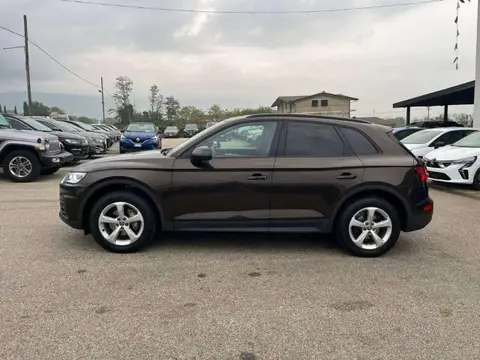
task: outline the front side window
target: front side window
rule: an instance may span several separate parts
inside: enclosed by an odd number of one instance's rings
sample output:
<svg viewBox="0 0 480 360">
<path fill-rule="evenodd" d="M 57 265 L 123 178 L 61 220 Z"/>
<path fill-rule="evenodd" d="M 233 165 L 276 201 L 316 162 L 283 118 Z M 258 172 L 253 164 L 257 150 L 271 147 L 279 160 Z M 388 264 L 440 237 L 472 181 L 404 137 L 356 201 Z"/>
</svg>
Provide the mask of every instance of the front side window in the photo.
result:
<svg viewBox="0 0 480 360">
<path fill-rule="evenodd" d="M 334 127 L 329 125 L 324 124 L 293 121 L 288 123 L 288 127 L 285 148 L 285 156 L 289 157 L 322 157 L 343 156 L 345 152 L 344 144 Z"/>
<path fill-rule="evenodd" d="M 278 123 L 275 121 L 267 121 L 239 125 L 228 128 L 216 134 L 202 142 L 199 146 L 207 146 L 211 147 L 215 157 L 266 157 L 270 155 L 270 151 L 275 133 Z"/>
<path fill-rule="evenodd" d="M 465 131 L 461 130 L 457 131 L 451 131 L 441 136 L 437 139 L 436 138 L 435 143 L 443 143 L 444 145 L 448 145 L 452 144 L 465 137 L 466 136 Z"/>
</svg>

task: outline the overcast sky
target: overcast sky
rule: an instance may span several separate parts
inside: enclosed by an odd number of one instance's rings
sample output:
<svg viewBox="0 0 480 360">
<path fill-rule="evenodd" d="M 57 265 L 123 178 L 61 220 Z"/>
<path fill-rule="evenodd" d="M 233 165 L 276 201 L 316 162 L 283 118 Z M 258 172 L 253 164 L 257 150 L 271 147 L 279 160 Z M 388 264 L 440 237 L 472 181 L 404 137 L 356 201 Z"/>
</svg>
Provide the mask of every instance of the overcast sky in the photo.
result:
<svg viewBox="0 0 480 360">
<path fill-rule="evenodd" d="M 103 75 L 106 89 L 112 94 L 116 75 L 127 75 L 134 81 L 135 101 L 138 108 L 146 107 L 149 86 L 155 82 L 165 95 L 173 94 L 183 104 L 190 104 L 205 108 L 214 103 L 230 108 L 269 105 L 280 95 L 302 95 L 323 91 L 346 94 L 360 99 L 353 105 L 357 116 L 385 116 L 403 115 L 402 111 L 392 109 L 393 102 L 474 79 L 476 19 L 476 2 L 463 4 L 460 13 L 460 68 L 457 72 L 453 64 L 455 36 L 455 0 L 408 7 L 302 15 L 223 15 L 180 13 L 124 9 L 66 3 L 56 0 L 2 0 L 0 4 L 0 25 L 18 32 L 23 32 L 22 14 L 28 15 L 30 37 L 62 63 L 91 82 L 98 83 Z M 34 99 L 47 99 L 71 112 L 100 117 L 99 95 L 95 88 L 74 77 L 36 49 L 31 48 L 32 91 Z M 337 8 L 410 2 L 414 0 L 130 0 L 103 0 L 103 2 L 182 8 L 226 10 L 287 10 Z M 6 107 L 20 106 L 25 86 L 24 57 L 21 49 L 0 51 L 0 104 L 10 101 L 19 102 Z M 22 39 L 0 29 L 0 48 L 21 45 Z"/>
</svg>

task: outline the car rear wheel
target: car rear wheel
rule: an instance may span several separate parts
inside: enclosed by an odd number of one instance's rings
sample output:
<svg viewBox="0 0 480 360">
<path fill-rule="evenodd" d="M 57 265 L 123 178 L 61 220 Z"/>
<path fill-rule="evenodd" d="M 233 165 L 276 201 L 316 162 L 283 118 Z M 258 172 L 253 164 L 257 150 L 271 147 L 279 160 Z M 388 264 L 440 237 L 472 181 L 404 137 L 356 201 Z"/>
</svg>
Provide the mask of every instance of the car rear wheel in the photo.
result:
<svg viewBox="0 0 480 360">
<path fill-rule="evenodd" d="M 156 233 L 158 220 L 155 211 L 148 200 L 130 191 L 115 191 L 104 196 L 94 205 L 90 217 L 89 224 L 91 232 L 96 242 L 104 248 L 112 252 L 123 253 L 134 252 L 148 245 L 153 239 Z"/>
<path fill-rule="evenodd" d="M 5 175 L 11 180 L 15 182 L 31 182 L 36 180 L 40 175 L 41 169 L 41 165 L 39 159 L 31 152 L 27 150 L 18 150 L 12 152 L 6 156 L 4 160 L 2 165 Z"/>
<path fill-rule="evenodd" d="M 399 217 L 393 206 L 387 201 L 381 198 L 371 197 L 359 199 L 348 205 L 339 216 L 336 226 L 336 232 L 337 238 L 341 246 L 353 254 L 358 256 L 367 257 L 374 257 L 382 255 L 391 249 L 396 243 L 400 235 L 401 225 Z"/>
</svg>

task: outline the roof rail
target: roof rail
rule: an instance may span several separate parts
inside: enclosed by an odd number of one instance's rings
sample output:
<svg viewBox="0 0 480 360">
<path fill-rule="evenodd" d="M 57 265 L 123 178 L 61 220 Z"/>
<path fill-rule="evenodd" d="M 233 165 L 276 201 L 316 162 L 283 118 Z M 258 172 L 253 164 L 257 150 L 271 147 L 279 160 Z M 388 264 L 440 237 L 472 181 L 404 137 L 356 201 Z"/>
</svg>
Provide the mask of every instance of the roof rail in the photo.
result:
<svg viewBox="0 0 480 360">
<path fill-rule="evenodd" d="M 314 114 L 296 113 L 260 113 L 262 114 L 245 115 L 249 118 L 266 117 L 284 117 L 307 118 L 315 118 L 319 119 L 348 121 L 358 123 L 371 124 L 368 121 L 359 119 L 351 118 L 340 117 L 325 115 Z"/>
</svg>

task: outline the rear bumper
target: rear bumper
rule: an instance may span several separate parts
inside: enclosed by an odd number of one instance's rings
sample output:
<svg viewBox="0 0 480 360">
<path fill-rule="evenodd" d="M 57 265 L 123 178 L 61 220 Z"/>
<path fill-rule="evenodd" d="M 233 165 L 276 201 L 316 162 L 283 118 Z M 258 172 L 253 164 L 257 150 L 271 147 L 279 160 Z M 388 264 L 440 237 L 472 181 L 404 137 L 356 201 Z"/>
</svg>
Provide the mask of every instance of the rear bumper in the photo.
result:
<svg viewBox="0 0 480 360">
<path fill-rule="evenodd" d="M 74 160 L 74 156 L 70 153 L 65 151 L 58 154 L 39 153 L 39 157 L 40 161 L 45 168 L 55 168 L 60 167 L 67 163 L 71 162 Z"/>
<path fill-rule="evenodd" d="M 434 205 L 432 199 L 428 198 L 417 205 L 408 218 L 407 222 L 403 231 L 408 232 L 419 230 L 425 228 L 431 221 L 433 217 Z"/>
</svg>

